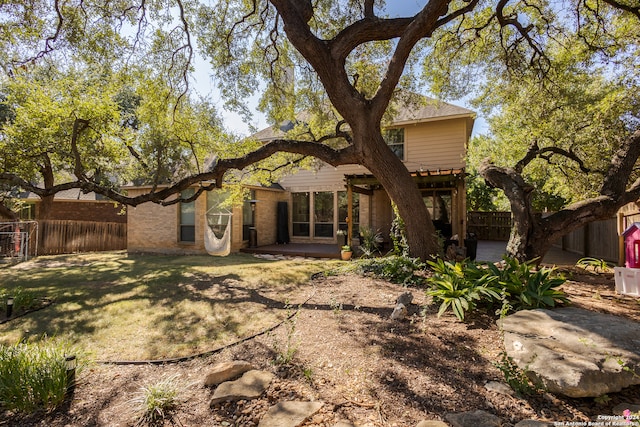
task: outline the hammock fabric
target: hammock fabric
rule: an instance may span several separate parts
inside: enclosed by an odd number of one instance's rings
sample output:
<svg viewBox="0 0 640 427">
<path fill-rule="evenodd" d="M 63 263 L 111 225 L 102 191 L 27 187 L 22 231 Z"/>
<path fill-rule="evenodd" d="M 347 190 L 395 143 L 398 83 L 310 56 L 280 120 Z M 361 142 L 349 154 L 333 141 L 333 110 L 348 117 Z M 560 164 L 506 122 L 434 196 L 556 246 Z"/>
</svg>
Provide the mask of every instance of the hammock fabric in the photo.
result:
<svg viewBox="0 0 640 427">
<path fill-rule="evenodd" d="M 231 250 L 231 213 L 218 213 L 214 214 L 220 216 L 219 222 L 221 222 L 222 216 L 229 216 L 229 220 L 227 221 L 225 230 L 221 238 L 217 237 L 209 225 L 205 214 L 206 229 L 204 242 L 207 253 L 213 256 L 226 256 L 230 254 Z"/>
</svg>

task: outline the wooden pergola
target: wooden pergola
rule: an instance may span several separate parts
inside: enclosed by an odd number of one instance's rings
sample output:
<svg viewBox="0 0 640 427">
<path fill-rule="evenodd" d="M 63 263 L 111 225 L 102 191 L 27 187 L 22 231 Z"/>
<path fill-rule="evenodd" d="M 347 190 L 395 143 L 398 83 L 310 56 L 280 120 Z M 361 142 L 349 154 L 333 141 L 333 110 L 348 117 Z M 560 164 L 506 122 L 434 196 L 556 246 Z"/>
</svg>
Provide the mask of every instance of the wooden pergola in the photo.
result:
<svg viewBox="0 0 640 427">
<path fill-rule="evenodd" d="M 463 240 L 466 235 L 466 206 L 465 173 L 464 169 L 439 169 L 435 170 L 423 170 L 412 172 L 411 175 L 417 183 L 420 190 L 434 190 L 451 191 L 452 195 L 452 215 L 451 222 L 454 231 L 460 235 Z M 345 175 L 345 183 L 347 191 L 347 200 L 349 216 L 347 219 L 348 236 L 352 236 L 353 230 L 353 222 L 351 217 L 353 210 L 353 192 L 364 195 L 372 196 L 375 190 L 384 189 L 377 179 L 372 174 L 355 174 L 353 175 Z"/>
</svg>

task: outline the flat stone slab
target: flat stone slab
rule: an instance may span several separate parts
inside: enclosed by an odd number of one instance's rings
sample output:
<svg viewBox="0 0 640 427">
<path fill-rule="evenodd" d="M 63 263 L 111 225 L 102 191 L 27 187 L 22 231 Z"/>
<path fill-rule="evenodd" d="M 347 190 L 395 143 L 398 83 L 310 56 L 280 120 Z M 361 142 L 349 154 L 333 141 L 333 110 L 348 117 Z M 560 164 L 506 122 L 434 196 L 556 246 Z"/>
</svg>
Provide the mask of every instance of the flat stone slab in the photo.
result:
<svg viewBox="0 0 640 427">
<path fill-rule="evenodd" d="M 223 362 L 216 365 L 210 370 L 205 379 L 205 386 L 209 386 L 216 385 L 231 380 L 248 371 L 255 368 L 249 363 L 245 361 L 230 361 L 228 362 Z"/>
<path fill-rule="evenodd" d="M 258 427 L 297 427 L 303 423 L 323 406 L 323 403 L 319 402 L 289 401 L 284 402 L 280 402 L 269 409 L 259 422 Z"/>
<path fill-rule="evenodd" d="M 549 392 L 574 397 L 595 397 L 619 391 L 624 388 L 640 383 L 640 376 L 633 373 L 640 373 L 640 323 L 616 316 L 570 307 L 551 310 L 541 309 L 520 311 L 504 318 L 499 323 L 504 332 L 504 341 L 506 353 L 535 382 L 542 384 Z"/>
<path fill-rule="evenodd" d="M 217 387 L 210 403 L 210 407 L 222 402 L 242 400 L 249 400 L 257 398 L 265 391 L 273 379 L 274 375 L 270 372 L 255 370 L 251 370 L 244 373 L 240 379 L 233 381 L 224 382 Z"/>
<path fill-rule="evenodd" d="M 417 427 L 449 427 L 447 426 L 449 425 L 442 421 L 436 420 L 424 420 L 419 422 L 416 426 Z"/>
<path fill-rule="evenodd" d="M 495 415 L 481 410 L 475 410 L 477 411 L 472 411 L 457 413 L 450 413 L 445 415 L 445 419 L 454 427 L 501 427 L 503 423 L 501 419 Z"/>
</svg>

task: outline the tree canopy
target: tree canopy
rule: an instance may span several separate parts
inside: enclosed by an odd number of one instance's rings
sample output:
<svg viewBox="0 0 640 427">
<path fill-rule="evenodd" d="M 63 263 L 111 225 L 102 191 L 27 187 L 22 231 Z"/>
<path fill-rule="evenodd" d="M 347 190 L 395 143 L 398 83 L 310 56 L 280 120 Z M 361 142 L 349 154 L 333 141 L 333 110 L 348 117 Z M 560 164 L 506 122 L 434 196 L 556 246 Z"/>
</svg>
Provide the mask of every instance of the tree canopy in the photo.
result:
<svg viewBox="0 0 640 427">
<path fill-rule="evenodd" d="M 30 73 L 44 61 L 51 61 L 64 75 L 76 69 L 108 80 L 115 76 L 135 77 L 130 86 L 148 87 L 134 116 L 147 124 L 136 131 L 137 142 L 118 137 L 128 126 L 100 130 L 100 118 L 85 111 L 64 126 L 68 141 L 54 149 L 71 153 L 62 183 L 42 187 L 34 184 L 28 174 L 4 168 L 0 176 L 2 183 L 27 189 L 47 198 L 59 190 L 74 187 L 97 192 L 132 206 L 147 201 L 161 202 L 193 184 L 206 182 L 199 191 L 221 185 L 230 170 L 242 171 L 269 158 L 272 164 L 255 170 L 278 171 L 303 157 L 314 157 L 332 165 L 362 164 L 376 176 L 396 205 L 407 226 L 411 254 L 425 258 L 438 250 L 433 228 L 418 189 L 405 165 L 386 146 L 380 130 L 395 111 L 390 106 L 404 94 L 429 90 L 459 97 L 497 82 L 516 86 L 521 80 L 558 77 L 569 45 L 579 53 L 585 71 L 598 55 L 620 76 L 630 72 L 637 78 L 639 4 L 633 0 L 594 0 L 565 2 L 490 0 L 432 0 L 418 3 L 414 16 L 396 16 L 388 13 L 393 4 L 375 0 L 244 0 L 142 2 L 48 1 L 24 0 L 3 6 L 0 22 L 0 59 L 7 81 Z M 295 128 L 284 137 L 264 144 L 234 141 L 222 148 L 223 132 L 202 133 L 198 126 L 205 124 L 218 128 L 213 111 L 193 100 L 191 74 L 197 54 L 207 57 L 227 106 L 248 116 L 246 101 L 251 94 L 260 93 L 260 106 L 275 125 L 303 110 L 315 113 L 305 126 Z M 77 144 L 82 137 L 113 147 L 113 156 L 128 152 L 129 158 L 146 176 L 168 185 L 130 199 L 102 179 L 101 156 L 84 161 L 92 148 Z M 199 159 L 202 152 L 216 152 L 218 160 L 205 167 Z M 204 113 L 192 122 L 184 117 Z M 274 158 L 274 154 L 284 152 L 294 155 Z M 116 161 L 110 167 L 128 163 Z"/>
</svg>

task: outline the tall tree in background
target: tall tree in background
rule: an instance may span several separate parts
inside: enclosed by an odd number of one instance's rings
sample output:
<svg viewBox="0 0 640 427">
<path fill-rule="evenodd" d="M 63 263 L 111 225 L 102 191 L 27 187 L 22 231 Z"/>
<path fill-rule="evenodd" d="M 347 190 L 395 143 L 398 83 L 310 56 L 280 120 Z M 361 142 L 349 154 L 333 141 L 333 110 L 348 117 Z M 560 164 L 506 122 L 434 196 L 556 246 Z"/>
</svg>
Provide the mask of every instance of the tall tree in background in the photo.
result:
<svg viewBox="0 0 640 427">
<path fill-rule="evenodd" d="M 536 75 L 526 74 L 518 76 L 518 85 L 489 80 L 478 102 L 488 110 L 497 111 L 489 121 L 491 136 L 476 138 L 472 143 L 475 147 L 470 156 L 470 161 L 490 186 L 501 189 L 509 200 L 514 222 L 507 250 L 510 255 L 523 259 L 542 258 L 552 244 L 564 235 L 593 221 L 610 218 L 625 204 L 640 198 L 640 181 L 636 166 L 640 152 L 640 70 L 637 58 L 626 56 L 638 50 L 639 20 L 631 20 L 627 29 L 636 28 L 635 33 L 628 40 L 637 42 L 620 48 L 620 52 L 609 49 L 610 57 L 595 54 L 596 50 L 583 50 L 578 40 L 565 40 L 563 45 L 546 51 L 552 62 L 543 79 Z M 541 207 L 553 211 L 543 215 Z M 624 61 L 618 64 L 612 57 Z"/>
<path fill-rule="evenodd" d="M 405 221 L 411 254 L 425 258 L 437 252 L 437 243 L 429 216 L 418 189 L 404 164 L 396 157 L 385 143 L 380 129 L 393 113 L 399 89 L 422 90 L 416 77 L 418 61 L 427 60 L 426 68 L 436 91 L 442 88 L 445 80 L 432 71 L 444 70 L 459 76 L 474 76 L 456 54 L 470 49 L 487 64 L 501 65 L 518 73 L 526 69 L 546 75 L 552 56 L 544 53 L 549 43 L 565 33 L 584 32 L 581 42 L 599 50 L 609 48 L 599 44 L 603 39 L 602 19 L 638 19 L 638 6 L 609 0 L 550 6 L 544 1 L 427 0 L 414 16 L 385 18 L 383 3 L 372 0 L 317 1 L 303 0 L 214 1 L 210 4 L 180 0 L 165 3 L 125 2 L 109 3 L 88 1 L 59 3 L 55 0 L 51 3 L 23 2 L 5 8 L 2 20 L 3 69 L 14 72 L 16 60 L 54 55 L 68 48 L 87 63 L 98 62 L 123 70 L 131 63 L 144 64 L 176 92 L 176 99 L 188 99 L 189 76 L 195 55 L 195 40 L 209 59 L 229 106 L 247 113 L 243 100 L 260 91 L 261 105 L 275 123 L 294 117 L 295 111 L 308 110 L 318 114 L 305 126 L 296 128 L 285 137 L 236 155 L 229 149 L 220 151 L 219 160 L 203 171 L 183 175 L 165 188 L 131 199 L 95 180 L 78 158 L 74 160 L 73 179 L 63 184 L 97 192 L 132 206 L 147 201 L 161 202 L 196 182 L 211 181 L 213 186 L 221 186 L 227 170 L 243 170 L 280 152 L 317 158 L 331 165 L 360 164 L 369 169 L 382 184 Z M 38 188 L 14 172 L 4 172 L 0 179 L 47 197 L 63 187 Z"/>
</svg>

